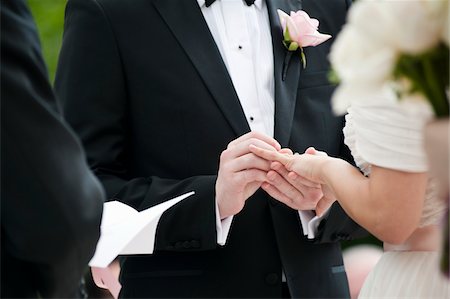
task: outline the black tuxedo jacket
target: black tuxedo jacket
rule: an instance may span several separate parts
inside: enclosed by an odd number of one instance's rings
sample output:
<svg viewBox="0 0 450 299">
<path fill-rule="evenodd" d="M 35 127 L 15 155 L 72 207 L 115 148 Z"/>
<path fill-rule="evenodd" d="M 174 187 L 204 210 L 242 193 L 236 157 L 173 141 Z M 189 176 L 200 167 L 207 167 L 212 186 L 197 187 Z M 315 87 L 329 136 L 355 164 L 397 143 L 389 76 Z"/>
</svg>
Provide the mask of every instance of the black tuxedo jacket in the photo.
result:
<svg viewBox="0 0 450 299">
<path fill-rule="evenodd" d="M 62 118 L 47 77 L 47 73 L 41 54 L 36 28 L 24 1 L 18 0 L 1 0 L 1 279 L 0 292 L 2 298 L 54 297 L 65 298 L 77 295 L 79 284 L 98 241 L 104 193 L 100 184 L 88 167 L 80 143 Z"/>
<path fill-rule="evenodd" d="M 295 297 L 347 297 L 348 291 L 338 240 L 351 238 L 360 229 L 345 216 L 339 206 L 334 207 L 327 220 L 323 221 L 318 239 L 310 241 L 303 236 L 297 212 L 277 202 L 261 190 L 248 200 L 242 212 L 235 216 L 226 246 L 217 246 L 215 220 L 215 184 L 220 154 L 229 142 L 250 130 L 229 75 L 196 0 L 69 0 L 66 12 L 65 31 L 56 82 L 56 89 L 64 104 L 65 115 L 83 141 L 91 167 L 99 177 L 107 191 L 108 198 L 122 201 L 139 209 L 143 209 L 193 189 L 197 195 L 184 201 L 164 214 L 158 227 L 155 254 L 151 256 L 129 256 L 122 263 L 122 297 L 281 297 L 281 269 L 285 272 L 291 293 Z M 275 138 L 283 145 L 301 153 L 310 145 L 334 155 L 350 157 L 343 143 L 342 129 L 343 119 L 333 116 L 330 107 L 330 96 L 333 90 L 327 79 L 329 68 L 327 57 L 331 41 L 315 48 L 305 48 L 309 66 L 303 70 L 297 56 L 286 59 L 287 52 L 282 44 L 282 34 L 276 8 L 288 11 L 302 9 L 321 21 L 320 31 L 336 36 L 343 23 L 349 3 L 343 0 L 267 0 L 272 31 L 275 71 Z M 281 75 L 287 69 L 285 81 Z"/>
</svg>

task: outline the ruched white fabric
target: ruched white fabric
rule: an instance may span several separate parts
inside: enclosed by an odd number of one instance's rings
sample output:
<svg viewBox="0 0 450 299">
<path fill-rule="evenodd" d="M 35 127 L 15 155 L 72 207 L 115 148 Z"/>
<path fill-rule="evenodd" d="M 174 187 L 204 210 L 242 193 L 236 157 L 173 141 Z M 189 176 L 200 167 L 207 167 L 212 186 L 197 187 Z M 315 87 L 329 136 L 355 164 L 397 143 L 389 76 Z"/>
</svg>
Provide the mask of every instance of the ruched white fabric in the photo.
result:
<svg viewBox="0 0 450 299">
<path fill-rule="evenodd" d="M 416 100 L 399 101 L 391 91 L 385 89 L 362 100 L 353 102 L 346 116 L 346 125 L 344 129 L 345 141 L 351 151 L 357 165 L 367 175 L 370 171 L 371 164 L 392 169 L 409 172 L 427 172 L 427 161 L 422 141 L 423 127 L 434 116 L 427 102 Z"/>
<path fill-rule="evenodd" d="M 393 93 L 387 89 L 358 101 L 353 101 L 346 117 L 346 125 L 344 129 L 345 142 L 351 151 L 357 165 L 366 176 L 370 175 L 371 165 L 407 172 L 426 172 L 428 167 L 426 155 L 423 145 L 423 131 L 425 124 L 434 116 L 427 102 L 417 100 L 399 101 Z M 438 252 L 430 251 L 392 251 L 385 252 L 373 271 L 369 275 L 365 282 L 359 298 L 450 298 L 449 281 L 442 278 L 437 266 Z M 435 196 L 435 185 L 430 178 L 425 198 L 420 227 L 439 223 L 446 208 L 446 204 Z"/>
<path fill-rule="evenodd" d="M 385 89 L 362 100 L 353 102 L 346 116 L 346 124 L 344 130 L 345 142 L 351 151 L 357 165 L 365 175 L 369 175 L 371 166 L 373 165 L 406 172 L 427 172 L 427 159 L 423 144 L 423 130 L 426 123 L 432 119 L 433 113 L 428 103 L 420 100 L 413 100 L 399 101 L 390 89 Z M 422 216 L 420 224 L 421 227 L 432 224 L 438 224 L 446 207 L 445 203 L 435 198 L 435 187 L 431 178 L 427 189 Z"/>
</svg>

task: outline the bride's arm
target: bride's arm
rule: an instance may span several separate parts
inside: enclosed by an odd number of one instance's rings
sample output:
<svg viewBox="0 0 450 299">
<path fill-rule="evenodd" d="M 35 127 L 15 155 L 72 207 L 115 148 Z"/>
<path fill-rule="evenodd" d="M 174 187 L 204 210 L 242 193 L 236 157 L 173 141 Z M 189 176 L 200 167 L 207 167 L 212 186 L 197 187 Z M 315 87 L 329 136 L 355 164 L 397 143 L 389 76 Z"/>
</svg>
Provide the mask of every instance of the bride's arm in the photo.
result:
<svg viewBox="0 0 450 299">
<path fill-rule="evenodd" d="M 382 241 L 394 244 L 401 243 L 406 240 L 418 225 L 420 218 L 427 181 L 427 173 L 412 173 L 393 170 L 372 165 L 372 171 L 369 179 L 361 174 L 358 169 L 341 159 L 323 156 L 317 156 L 308 154 L 289 156 L 251 146 L 252 152 L 266 159 L 279 161 L 289 170 L 315 182 L 326 184 L 335 196 L 347 214 L 358 223 Z"/>
<path fill-rule="evenodd" d="M 358 223 L 382 241 L 394 244 L 403 243 L 418 226 L 420 219 L 427 182 L 427 173 L 414 173 L 398 171 L 372 165 L 370 178 L 363 176 L 357 168 L 340 159 L 324 157 L 322 165 L 317 171 L 324 183 L 328 185 L 347 214 Z"/>
</svg>

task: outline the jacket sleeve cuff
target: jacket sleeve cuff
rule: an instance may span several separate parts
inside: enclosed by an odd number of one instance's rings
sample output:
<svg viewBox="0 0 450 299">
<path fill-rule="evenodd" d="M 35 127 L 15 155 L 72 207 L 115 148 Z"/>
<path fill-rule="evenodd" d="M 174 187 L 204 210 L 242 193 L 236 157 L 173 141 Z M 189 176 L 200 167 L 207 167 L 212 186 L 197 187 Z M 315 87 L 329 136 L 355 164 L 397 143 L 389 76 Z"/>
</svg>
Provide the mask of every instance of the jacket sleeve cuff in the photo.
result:
<svg viewBox="0 0 450 299">
<path fill-rule="evenodd" d="M 308 239 L 314 239 L 316 236 L 318 232 L 318 228 L 321 221 L 325 218 L 326 218 L 330 210 L 329 208 L 322 216 L 316 216 L 314 212 L 312 211 L 298 211 L 299 213 L 301 223 L 303 232 L 304 235 L 308 237 Z"/>
</svg>

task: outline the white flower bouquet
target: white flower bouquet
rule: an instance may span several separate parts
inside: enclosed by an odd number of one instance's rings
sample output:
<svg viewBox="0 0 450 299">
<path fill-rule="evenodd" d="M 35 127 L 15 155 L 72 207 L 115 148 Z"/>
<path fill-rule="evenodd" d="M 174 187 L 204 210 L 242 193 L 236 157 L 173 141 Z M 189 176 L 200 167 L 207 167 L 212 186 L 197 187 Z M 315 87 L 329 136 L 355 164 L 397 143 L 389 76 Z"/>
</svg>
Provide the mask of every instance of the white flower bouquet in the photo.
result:
<svg viewBox="0 0 450 299">
<path fill-rule="evenodd" d="M 333 109 L 338 114 L 343 114 L 354 100 L 362 100 L 368 93 L 388 87 L 394 89 L 399 99 L 421 99 L 429 102 L 437 117 L 448 116 L 449 112 L 448 90 L 449 84 L 449 0 L 359 0 L 351 7 L 347 23 L 337 38 L 331 50 L 330 58 L 334 71 L 341 82 L 333 96 Z"/>
</svg>

